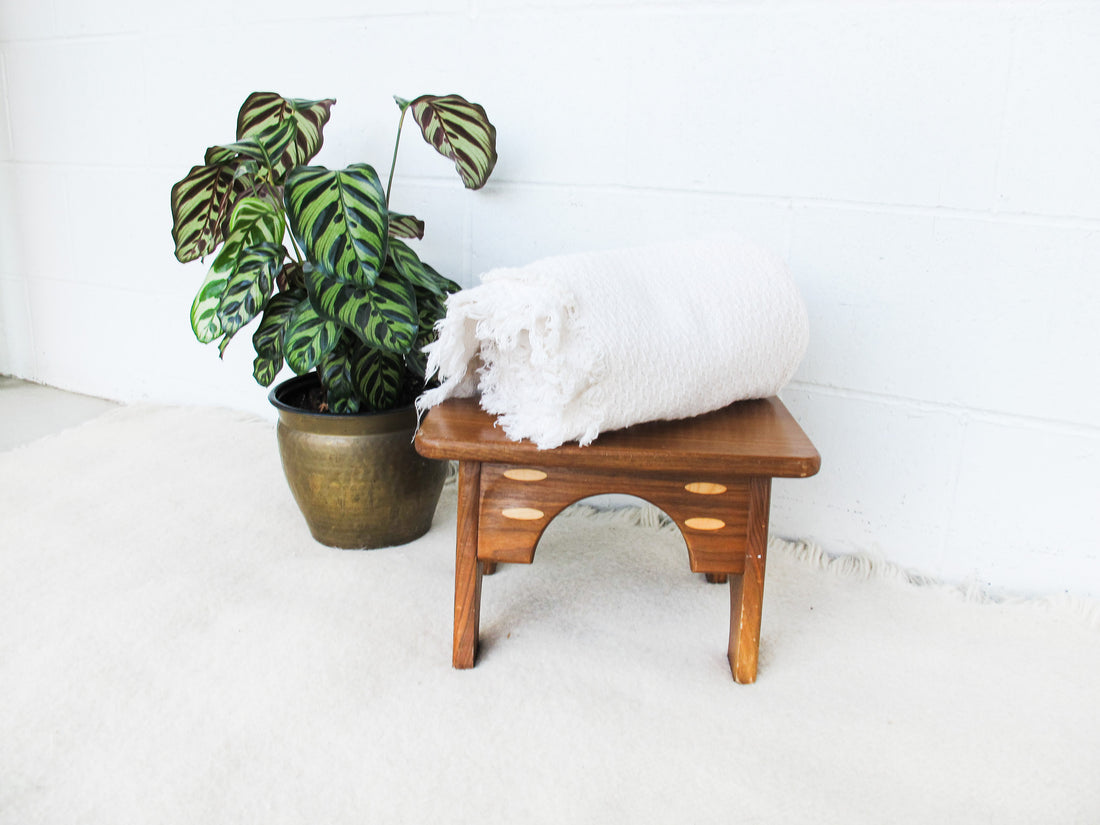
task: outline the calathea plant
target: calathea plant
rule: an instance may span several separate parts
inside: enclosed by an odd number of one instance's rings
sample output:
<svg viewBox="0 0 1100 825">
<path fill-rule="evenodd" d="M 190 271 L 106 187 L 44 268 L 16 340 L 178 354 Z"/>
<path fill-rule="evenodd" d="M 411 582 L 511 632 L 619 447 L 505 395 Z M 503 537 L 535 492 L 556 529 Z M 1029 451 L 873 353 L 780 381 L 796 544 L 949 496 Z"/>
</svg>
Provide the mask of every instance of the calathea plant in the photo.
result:
<svg viewBox="0 0 1100 825">
<path fill-rule="evenodd" d="M 269 386 L 285 362 L 297 375 L 316 370 L 323 390 L 321 409 L 337 413 L 386 410 L 410 403 L 424 384 L 425 361 L 421 348 L 432 339 L 434 323 L 443 315 L 445 297 L 460 287 L 421 261 L 406 240 L 423 238 L 424 222 L 389 210 L 390 192 L 404 118 L 410 111 L 428 144 L 453 161 L 466 188 L 483 187 L 496 162 L 496 132 L 482 107 L 456 95 L 425 95 L 410 101 L 395 97 L 401 114 L 386 188 L 372 166 L 358 162 L 338 171 L 308 164 L 322 146 L 324 129 L 335 101 L 287 99 L 275 93 L 259 92 L 250 95 L 239 110 L 235 141 L 207 149 L 204 160 L 171 188 L 175 256 L 183 263 L 217 253 L 191 309 L 191 324 L 201 343 L 217 342 L 221 354 L 236 333 L 259 317 L 253 337 L 255 351 L 254 376 L 261 385 Z"/>
</svg>

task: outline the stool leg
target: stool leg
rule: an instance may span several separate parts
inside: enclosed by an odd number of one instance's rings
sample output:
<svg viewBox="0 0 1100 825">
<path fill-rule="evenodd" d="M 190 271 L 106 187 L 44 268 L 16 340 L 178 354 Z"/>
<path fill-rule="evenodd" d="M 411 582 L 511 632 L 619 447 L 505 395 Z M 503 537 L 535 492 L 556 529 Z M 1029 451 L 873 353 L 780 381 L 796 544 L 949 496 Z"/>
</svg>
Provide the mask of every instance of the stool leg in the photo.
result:
<svg viewBox="0 0 1100 825">
<path fill-rule="evenodd" d="M 478 642 L 482 576 L 482 567 L 477 558 L 478 536 L 478 520 L 480 497 L 480 461 L 463 461 L 459 463 L 458 490 L 453 647 L 452 667 L 461 669 L 472 668 L 475 664 Z"/>
<path fill-rule="evenodd" d="M 732 673 L 736 682 L 746 685 L 756 680 L 766 558 L 771 478 L 752 478 L 750 493 L 749 530 L 744 574 L 731 576 L 729 580 L 731 601 L 730 630 L 728 656 Z"/>
</svg>

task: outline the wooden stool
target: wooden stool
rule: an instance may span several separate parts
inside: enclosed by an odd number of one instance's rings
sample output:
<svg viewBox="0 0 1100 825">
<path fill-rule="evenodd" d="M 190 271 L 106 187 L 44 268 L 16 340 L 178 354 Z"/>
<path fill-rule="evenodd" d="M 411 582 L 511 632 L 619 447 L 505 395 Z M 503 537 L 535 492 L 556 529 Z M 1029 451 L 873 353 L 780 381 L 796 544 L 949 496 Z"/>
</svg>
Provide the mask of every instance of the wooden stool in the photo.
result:
<svg viewBox="0 0 1100 825">
<path fill-rule="evenodd" d="M 750 684 L 756 677 L 772 477 L 809 477 L 821 466 L 817 451 L 778 398 L 739 402 L 715 412 L 685 420 L 648 423 L 603 434 L 586 448 L 573 443 L 539 451 L 532 442 L 511 442 L 475 399 L 451 399 L 427 412 L 415 441 L 417 450 L 427 458 L 459 460 L 453 667 L 473 668 L 477 652 L 482 576 L 492 572 L 498 562 L 531 564 L 539 537 L 553 518 L 571 503 L 588 496 L 609 493 L 633 494 L 659 507 L 676 523 L 686 541 L 691 569 L 716 582 L 730 581 L 731 611 L 728 657 L 735 681 Z"/>
</svg>

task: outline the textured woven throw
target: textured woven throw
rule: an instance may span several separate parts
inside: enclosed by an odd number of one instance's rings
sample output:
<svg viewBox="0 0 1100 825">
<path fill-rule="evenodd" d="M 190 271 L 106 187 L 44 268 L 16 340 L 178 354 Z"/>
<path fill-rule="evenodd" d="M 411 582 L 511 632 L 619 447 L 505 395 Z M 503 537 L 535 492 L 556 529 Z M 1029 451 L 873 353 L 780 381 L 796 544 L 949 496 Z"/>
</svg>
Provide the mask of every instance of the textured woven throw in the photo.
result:
<svg viewBox="0 0 1100 825">
<path fill-rule="evenodd" d="M 653 420 L 686 418 L 721 408 L 737 400 L 773 396 L 790 380 L 808 345 L 808 325 L 805 307 L 781 259 L 742 238 L 727 236 L 711 240 L 552 257 L 518 268 L 496 269 L 484 275 L 480 285 L 450 296 L 445 317 L 437 324 L 438 339 L 427 348 L 429 373 L 439 377 L 441 386 L 421 396 L 421 412 L 452 396 L 479 398 L 512 440 L 531 439 L 541 448 L 553 448 L 567 441 L 592 442 L 601 432 Z"/>
</svg>

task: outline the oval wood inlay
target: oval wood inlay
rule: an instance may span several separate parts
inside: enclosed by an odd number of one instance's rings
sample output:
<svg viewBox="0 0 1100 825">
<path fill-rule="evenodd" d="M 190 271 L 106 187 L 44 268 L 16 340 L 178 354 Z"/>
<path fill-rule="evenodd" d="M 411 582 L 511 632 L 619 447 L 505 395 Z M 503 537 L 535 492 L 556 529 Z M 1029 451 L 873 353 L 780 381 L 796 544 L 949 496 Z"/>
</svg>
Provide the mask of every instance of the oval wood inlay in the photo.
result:
<svg viewBox="0 0 1100 825">
<path fill-rule="evenodd" d="M 505 518 L 515 520 L 537 520 L 544 517 L 544 513 L 538 509 L 530 508 L 509 508 L 501 511 L 501 515 Z"/>
<path fill-rule="evenodd" d="M 716 495 L 726 492 L 727 488 L 725 485 L 715 483 L 703 482 L 696 482 L 685 485 L 684 489 L 692 493 L 704 495 Z"/>
<path fill-rule="evenodd" d="M 521 468 L 515 468 L 504 471 L 503 475 L 508 479 L 524 482 L 535 482 L 543 480 L 547 478 L 547 473 L 540 470 Z"/>
<path fill-rule="evenodd" d="M 714 518 L 696 517 L 685 520 L 685 525 L 692 529 L 707 531 L 711 531 L 720 529 L 724 527 L 725 523 L 721 520 Z"/>
</svg>

